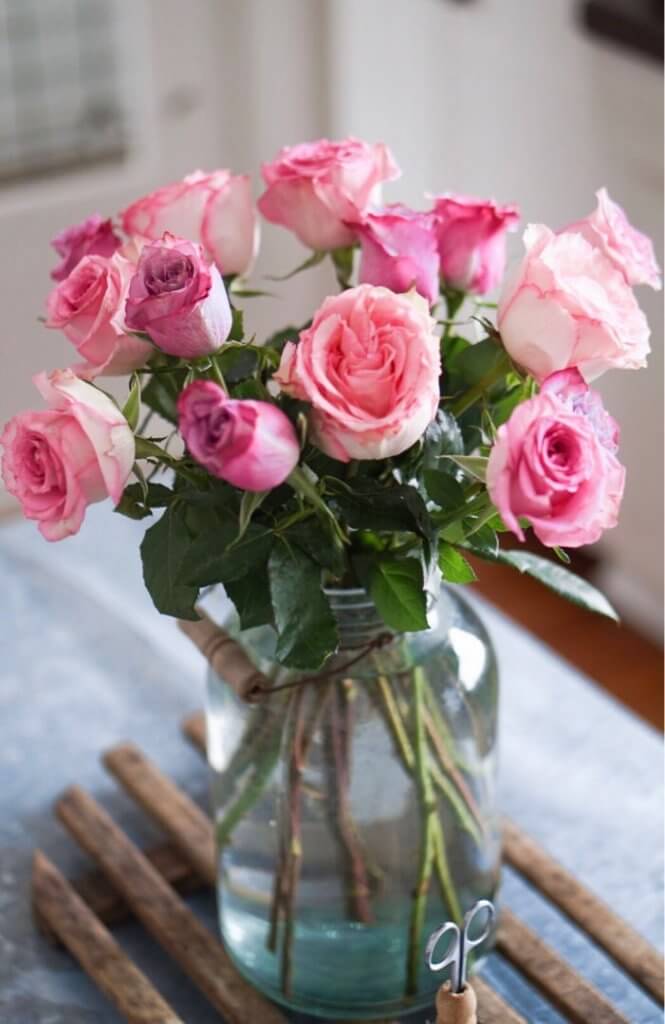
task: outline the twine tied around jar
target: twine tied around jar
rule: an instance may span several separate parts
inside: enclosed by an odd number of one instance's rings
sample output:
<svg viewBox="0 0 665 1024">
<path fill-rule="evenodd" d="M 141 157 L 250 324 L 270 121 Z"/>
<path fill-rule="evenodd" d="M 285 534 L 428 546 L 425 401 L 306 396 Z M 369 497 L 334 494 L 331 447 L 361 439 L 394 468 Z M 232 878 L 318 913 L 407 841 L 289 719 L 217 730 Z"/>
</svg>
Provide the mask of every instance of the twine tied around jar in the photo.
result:
<svg viewBox="0 0 665 1024">
<path fill-rule="evenodd" d="M 239 698 L 249 704 L 258 704 L 277 692 L 326 680 L 343 674 L 374 650 L 384 647 L 394 639 L 393 634 L 388 632 L 380 633 L 358 649 L 358 653 L 342 663 L 335 665 L 328 670 L 276 685 L 257 668 L 241 644 L 215 622 L 201 609 L 196 609 L 200 617 L 198 621 L 178 620 L 179 629 L 196 645 L 218 676 L 224 679 Z"/>
</svg>

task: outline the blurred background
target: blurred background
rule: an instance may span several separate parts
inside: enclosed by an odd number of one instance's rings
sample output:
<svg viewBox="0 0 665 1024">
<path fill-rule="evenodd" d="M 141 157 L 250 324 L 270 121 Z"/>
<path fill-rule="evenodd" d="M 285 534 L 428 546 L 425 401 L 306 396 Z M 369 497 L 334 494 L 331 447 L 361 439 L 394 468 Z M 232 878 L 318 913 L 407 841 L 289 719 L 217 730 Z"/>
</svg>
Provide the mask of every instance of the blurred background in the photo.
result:
<svg viewBox="0 0 665 1024">
<path fill-rule="evenodd" d="M 652 236 L 662 265 L 663 211 L 663 8 L 650 0 L 281 0 L 0 0 L 0 274 L 3 302 L 3 359 L 0 380 L 0 423 L 36 401 L 29 378 L 40 369 L 69 365 L 73 353 L 65 339 L 40 325 L 54 256 L 47 243 L 57 231 L 94 211 L 112 215 L 134 198 L 195 168 L 227 167 L 253 173 L 259 193 L 259 165 L 285 143 L 352 134 L 389 144 L 405 173 L 402 179 L 388 187 L 385 198 L 423 205 L 425 192 L 455 191 L 519 202 L 525 221 L 541 221 L 558 228 L 590 212 L 601 184 L 626 208 L 633 223 Z M 606 374 L 599 386 L 622 429 L 622 459 L 629 469 L 621 525 L 578 563 L 618 604 L 626 623 L 622 630 L 591 620 L 499 569 L 483 573 L 486 594 L 660 726 L 663 578 L 663 309 L 660 295 L 642 288 L 638 297 L 651 322 L 653 350 L 647 372 Z M 250 325 L 258 331 L 308 318 L 329 282 L 322 268 L 292 281 L 283 300 L 251 300 Z M 285 232 L 265 225 L 256 276 L 288 270 L 304 257 L 297 243 Z M 10 497 L 0 489 L 0 518 L 15 512 Z M 511 238 L 512 258 L 519 256 L 520 238 Z"/>
</svg>

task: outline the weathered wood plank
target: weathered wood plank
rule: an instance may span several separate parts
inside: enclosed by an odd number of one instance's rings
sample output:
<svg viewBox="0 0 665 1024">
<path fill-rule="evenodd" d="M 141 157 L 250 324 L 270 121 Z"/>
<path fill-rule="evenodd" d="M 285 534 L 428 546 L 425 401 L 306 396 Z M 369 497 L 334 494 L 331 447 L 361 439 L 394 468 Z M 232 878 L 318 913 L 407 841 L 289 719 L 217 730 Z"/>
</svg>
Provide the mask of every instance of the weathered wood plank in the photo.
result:
<svg viewBox="0 0 665 1024">
<path fill-rule="evenodd" d="M 205 716 L 203 712 L 196 712 L 184 719 L 181 727 L 183 732 L 186 737 L 199 752 L 205 754 L 206 748 L 206 731 Z"/>
<path fill-rule="evenodd" d="M 517 968 L 558 1009 L 574 1024 L 629 1024 L 626 1018 L 615 1009 L 608 1001 L 553 950 L 507 909 L 503 909 L 500 916 L 497 943 L 497 950 Z"/>
<path fill-rule="evenodd" d="M 181 1020 L 144 975 L 129 959 L 104 926 L 51 862 L 41 851 L 37 850 L 34 855 L 32 877 L 32 893 L 36 912 L 47 924 L 49 929 L 67 948 L 100 989 L 130 1024 L 182 1024 Z"/>
<path fill-rule="evenodd" d="M 526 1020 L 515 1010 L 510 1006 L 480 977 L 474 977 L 470 982 L 475 991 L 478 1000 L 477 1017 L 478 1024 L 527 1024 Z"/>
<path fill-rule="evenodd" d="M 78 787 L 70 787 L 56 803 L 56 813 L 79 844 L 99 865 L 149 932 L 185 971 L 218 1011 L 223 1014 L 228 1024 L 245 1024 L 249 1021 L 260 1021 L 264 1024 L 286 1024 L 284 1016 L 240 977 L 220 943 L 201 923 L 186 906 L 166 881 L 91 796 Z"/>
<path fill-rule="evenodd" d="M 663 1004 L 664 998 L 665 962 L 661 954 L 604 903 L 585 887 L 532 839 L 510 821 L 505 820 L 503 826 L 504 859 L 580 927 L 643 988 Z"/>
</svg>

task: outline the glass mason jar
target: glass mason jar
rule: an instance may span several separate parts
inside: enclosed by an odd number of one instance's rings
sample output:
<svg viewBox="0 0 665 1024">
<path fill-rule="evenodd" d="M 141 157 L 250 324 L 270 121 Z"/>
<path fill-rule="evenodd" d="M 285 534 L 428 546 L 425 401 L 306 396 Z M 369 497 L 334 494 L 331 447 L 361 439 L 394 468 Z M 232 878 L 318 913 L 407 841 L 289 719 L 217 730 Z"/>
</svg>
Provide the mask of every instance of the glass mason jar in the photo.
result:
<svg viewBox="0 0 665 1024">
<path fill-rule="evenodd" d="M 269 997 L 303 1013 L 337 1019 L 373 1020 L 428 1007 L 442 978 L 428 972 L 423 953 L 428 936 L 447 920 L 458 920 L 480 898 L 496 900 L 500 868 L 500 842 L 495 790 L 498 680 L 494 651 L 480 619 L 456 591 L 444 587 L 430 614 L 430 630 L 391 637 L 364 590 L 327 591 L 339 627 L 340 651 L 316 676 L 300 677 L 273 664 L 274 632 L 266 627 L 243 632 L 242 643 L 278 689 L 259 705 L 247 705 L 215 674 L 209 678 L 207 736 L 218 852 L 218 894 L 220 927 L 225 944 L 241 974 Z M 480 959 L 493 943 L 493 934 L 477 952 Z"/>
</svg>

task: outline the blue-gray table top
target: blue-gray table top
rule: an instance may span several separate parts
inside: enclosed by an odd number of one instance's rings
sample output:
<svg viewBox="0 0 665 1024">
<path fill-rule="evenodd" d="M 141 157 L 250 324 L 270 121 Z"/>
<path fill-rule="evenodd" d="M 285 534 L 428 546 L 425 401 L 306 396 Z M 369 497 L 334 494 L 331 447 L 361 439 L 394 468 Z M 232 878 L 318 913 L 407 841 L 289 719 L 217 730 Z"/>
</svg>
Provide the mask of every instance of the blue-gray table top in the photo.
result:
<svg viewBox="0 0 665 1024">
<path fill-rule="evenodd" d="M 44 543 L 31 523 L 11 523 L 0 529 L 0 808 L 0 1022 L 6 1024 L 116 1024 L 121 1019 L 67 954 L 46 945 L 31 921 L 29 884 L 32 849 L 39 844 L 69 876 L 90 867 L 51 815 L 52 802 L 73 781 L 89 788 L 137 840 L 159 839 L 100 767 L 99 752 L 123 739 L 132 739 L 198 800 L 206 801 L 206 778 L 199 759 L 178 734 L 181 716 L 203 705 L 204 662 L 170 620 L 159 618 L 142 588 L 138 547 L 142 527 L 96 506 L 79 536 L 59 544 Z M 502 675 L 501 787 L 504 810 L 656 946 L 662 946 L 663 815 L 661 738 L 549 649 L 488 605 L 478 601 L 499 653 Z M 632 1023 L 657 1024 L 663 1013 L 599 950 L 520 879 L 506 871 L 503 899 L 612 1001 Z M 219 1017 L 137 924 L 117 928 L 117 937 L 186 1022 L 213 1024 Z M 557 1024 L 562 1019 L 496 955 L 484 968 L 485 977 L 534 1023 Z M 216 926 L 212 896 L 200 895 L 191 904 L 213 930 Z"/>
</svg>

